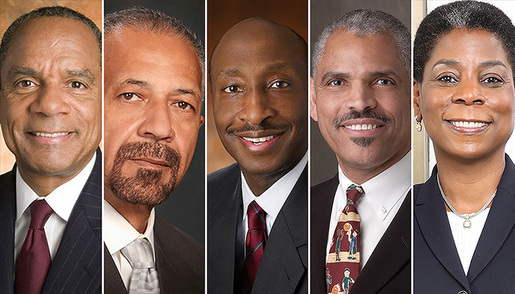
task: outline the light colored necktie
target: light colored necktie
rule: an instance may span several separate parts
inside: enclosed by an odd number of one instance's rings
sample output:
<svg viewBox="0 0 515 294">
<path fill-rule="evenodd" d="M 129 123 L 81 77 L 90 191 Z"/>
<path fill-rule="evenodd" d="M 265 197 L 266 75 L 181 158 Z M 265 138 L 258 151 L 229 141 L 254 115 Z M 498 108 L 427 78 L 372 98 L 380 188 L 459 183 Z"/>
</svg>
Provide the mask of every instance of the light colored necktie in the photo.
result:
<svg viewBox="0 0 515 294">
<path fill-rule="evenodd" d="M 141 293 L 156 294 L 160 293 L 160 290 L 158 276 L 153 259 L 153 254 L 150 242 L 145 238 L 138 238 L 129 244 L 121 250 L 122 253 L 132 266 L 132 272 L 129 284 L 128 292 L 131 294 Z"/>
<path fill-rule="evenodd" d="M 347 199 L 347 204 L 341 213 L 333 237 L 328 259 L 326 265 L 326 274 L 327 292 L 332 294 L 337 293 L 343 293 L 348 294 L 359 274 L 360 270 L 360 218 L 356 208 L 356 204 L 364 192 L 360 186 L 350 185 L 346 191 Z"/>
</svg>

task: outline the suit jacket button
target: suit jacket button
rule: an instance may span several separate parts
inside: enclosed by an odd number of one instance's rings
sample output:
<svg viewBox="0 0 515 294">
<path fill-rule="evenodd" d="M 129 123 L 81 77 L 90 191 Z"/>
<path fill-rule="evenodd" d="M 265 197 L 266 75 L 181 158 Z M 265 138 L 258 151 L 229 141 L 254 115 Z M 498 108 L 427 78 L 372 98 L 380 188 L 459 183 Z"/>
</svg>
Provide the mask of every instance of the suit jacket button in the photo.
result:
<svg viewBox="0 0 515 294">
<path fill-rule="evenodd" d="M 462 290 L 457 293 L 459 294 L 468 294 L 466 291 Z"/>
</svg>

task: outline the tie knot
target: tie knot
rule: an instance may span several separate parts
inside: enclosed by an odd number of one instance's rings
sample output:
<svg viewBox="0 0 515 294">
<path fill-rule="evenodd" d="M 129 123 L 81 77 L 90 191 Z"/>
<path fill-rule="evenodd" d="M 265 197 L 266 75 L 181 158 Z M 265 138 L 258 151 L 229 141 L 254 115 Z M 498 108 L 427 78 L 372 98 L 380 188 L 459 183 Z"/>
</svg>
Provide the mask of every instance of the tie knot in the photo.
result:
<svg viewBox="0 0 515 294">
<path fill-rule="evenodd" d="M 248 224 L 249 230 L 265 230 L 266 226 L 265 218 L 266 214 L 266 212 L 254 201 L 252 201 L 249 205 L 247 210 L 248 218 Z"/>
<path fill-rule="evenodd" d="M 357 186 L 353 184 L 348 187 L 346 192 L 347 196 L 347 199 L 352 202 L 350 204 L 356 205 L 357 201 L 360 199 L 364 192 L 361 186 Z"/>
<path fill-rule="evenodd" d="M 46 222 L 52 213 L 53 211 L 51 207 L 49 206 L 45 200 L 36 200 L 30 205 L 31 211 L 31 219 L 30 226 L 28 226 L 32 229 L 43 229 Z"/>
<path fill-rule="evenodd" d="M 121 250 L 122 253 L 127 259 L 133 268 L 138 269 L 147 269 L 155 267 L 153 259 L 153 254 L 150 242 L 147 238 L 138 238 L 126 246 Z"/>
</svg>

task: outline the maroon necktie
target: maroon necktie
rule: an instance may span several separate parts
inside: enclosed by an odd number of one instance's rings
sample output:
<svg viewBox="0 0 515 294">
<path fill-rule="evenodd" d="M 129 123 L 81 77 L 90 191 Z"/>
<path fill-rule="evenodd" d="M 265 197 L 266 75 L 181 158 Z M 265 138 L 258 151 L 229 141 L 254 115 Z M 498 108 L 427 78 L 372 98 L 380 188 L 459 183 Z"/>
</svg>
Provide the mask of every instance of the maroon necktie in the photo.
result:
<svg viewBox="0 0 515 294">
<path fill-rule="evenodd" d="M 347 199 L 347 204 L 341 213 L 333 237 L 326 266 L 326 273 L 327 293 L 343 293 L 348 294 L 359 274 L 360 270 L 360 218 L 355 205 L 363 194 L 363 190 L 360 186 L 350 185 L 346 191 Z"/>
<path fill-rule="evenodd" d="M 19 294 L 30 293 L 41 293 L 51 263 L 51 259 L 48 245 L 44 229 L 44 225 L 54 210 L 47 204 L 45 200 L 36 200 L 30 205 L 31 211 L 31 221 L 27 235 L 20 252 L 17 262 L 15 284 L 15 292 Z"/>
<path fill-rule="evenodd" d="M 247 210 L 248 218 L 248 230 L 246 240 L 246 257 L 242 277 L 242 293 L 246 294 L 251 291 L 258 269 L 260 261 L 263 255 L 265 245 L 267 240 L 266 225 L 266 212 L 253 200 L 249 205 Z"/>
</svg>

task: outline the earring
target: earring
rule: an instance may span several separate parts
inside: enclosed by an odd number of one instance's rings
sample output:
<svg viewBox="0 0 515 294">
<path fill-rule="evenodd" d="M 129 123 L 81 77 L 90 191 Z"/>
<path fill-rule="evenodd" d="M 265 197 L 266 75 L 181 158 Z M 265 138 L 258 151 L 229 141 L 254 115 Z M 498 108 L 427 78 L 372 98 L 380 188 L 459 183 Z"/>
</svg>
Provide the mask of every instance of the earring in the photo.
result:
<svg viewBox="0 0 515 294">
<path fill-rule="evenodd" d="M 416 128 L 417 131 L 420 132 L 422 131 L 422 126 L 421 121 L 418 121 L 418 116 L 417 114 L 414 118 L 416 125 L 417 125 Z"/>
</svg>

